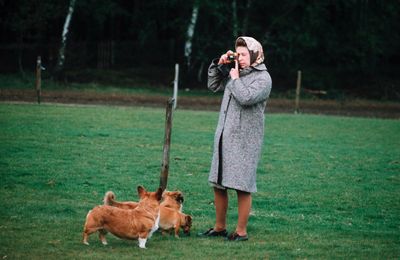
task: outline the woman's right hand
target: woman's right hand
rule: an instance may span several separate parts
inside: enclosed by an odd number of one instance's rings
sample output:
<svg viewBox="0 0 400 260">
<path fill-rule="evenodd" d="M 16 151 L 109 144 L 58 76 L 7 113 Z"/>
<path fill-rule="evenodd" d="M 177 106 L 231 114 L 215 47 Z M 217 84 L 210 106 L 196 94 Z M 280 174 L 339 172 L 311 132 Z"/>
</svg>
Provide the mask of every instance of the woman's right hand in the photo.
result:
<svg viewBox="0 0 400 260">
<path fill-rule="evenodd" d="M 224 54 L 222 55 L 221 56 L 219 60 L 218 64 L 224 64 L 229 63 L 228 58 L 229 55 L 234 53 L 233 51 L 229 50 Z"/>
</svg>

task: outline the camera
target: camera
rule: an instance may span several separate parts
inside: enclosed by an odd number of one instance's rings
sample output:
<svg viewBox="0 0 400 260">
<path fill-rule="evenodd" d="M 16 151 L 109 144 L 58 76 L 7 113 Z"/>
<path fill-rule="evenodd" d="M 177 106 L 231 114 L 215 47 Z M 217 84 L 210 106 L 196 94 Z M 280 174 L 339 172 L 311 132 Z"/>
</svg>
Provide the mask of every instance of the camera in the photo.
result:
<svg viewBox="0 0 400 260">
<path fill-rule="evenodd" d="M 234 53 L 230 53 L 228 56 L 228 60 L 230 63 L 234 63 L 235 59 L 236 61 L 239 55 L 237 54 L 239 53 L 232 52 Z"/>
<path fill-rule="evenodd" d="M 239 55 L 238 53 L 233 52 L 229 54 L 227 58 L 228 62 L 227 63 L 218 65 L 218 68 L 219 70 L 222 74 L 225 77 L 229 76 L 229 73 L 232 68 L 235 68 L 235 60 L 237 60 Z"/>
</svg>

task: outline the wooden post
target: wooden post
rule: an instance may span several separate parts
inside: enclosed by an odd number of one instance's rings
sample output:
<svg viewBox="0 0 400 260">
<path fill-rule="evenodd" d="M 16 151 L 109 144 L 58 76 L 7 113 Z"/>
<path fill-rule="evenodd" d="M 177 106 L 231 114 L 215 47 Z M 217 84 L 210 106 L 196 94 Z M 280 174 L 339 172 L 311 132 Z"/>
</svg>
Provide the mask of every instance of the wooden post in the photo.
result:
<svg viewBox="0 0 400 260">
<path fill-rule="evenodd" d="M 173 106 L 174 110 L 176 109 L 177 105 L 177 100 L 178 88 L 179 72 L 179 64 L 175 64 L 175 72 L 174 87 L 173 96 L 174 102 Z"/>
<path fill-rule="evenodd" d="M 161 167 L 160 180 L 160 187 L 164 190 L 166 189 L 168 177 L 169 169 L 169 154 L 171 137 L 172 119 L 172 107 L 174 103 L 174 98 L 173 100 L 172 98 L 168 100 L 166 108 L 166 115 L 165 130 L 165 134 L 163 152 L 163 159 Z"/>
<path fill-rule="evenodd" d="M 300 98 L 301 82 L 301 72 L 302 71 L 298 70 L 297 75 L 297 79 L 296 92 L 295 109 L 295 114 L 299 113 L 299 102 Z"/>
<path fill-rule="evenodd" d="M 37 58 L 36 75 L 36 82 L 35 86 L 37 95 L 37 101 L 39 105 L 41 102 L 41 72 L 42 68 L 41 63 L 41 56 L 38 56 Z"/>
</svg>

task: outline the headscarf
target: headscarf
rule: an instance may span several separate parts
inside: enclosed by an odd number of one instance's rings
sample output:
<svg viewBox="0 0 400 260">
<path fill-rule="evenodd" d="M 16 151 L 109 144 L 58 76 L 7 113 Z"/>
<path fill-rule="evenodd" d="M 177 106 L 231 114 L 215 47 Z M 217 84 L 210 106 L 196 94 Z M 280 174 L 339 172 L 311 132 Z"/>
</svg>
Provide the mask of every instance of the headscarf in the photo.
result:
<svg viewBox="0 0 400 260">
<path fill-rule="evenodd" d="M 250 66 L 256 66 L 264 61 L 264 55 L 262 45 L 255 39 L 251 37 L 243 36 L 239 37 L 238 37 L 235 44 L 235 49 L 237 46 L 238 40 L 241 39 L 245 41 L 248 51 L 249 49 L 250 57 Z"/>
</svg>

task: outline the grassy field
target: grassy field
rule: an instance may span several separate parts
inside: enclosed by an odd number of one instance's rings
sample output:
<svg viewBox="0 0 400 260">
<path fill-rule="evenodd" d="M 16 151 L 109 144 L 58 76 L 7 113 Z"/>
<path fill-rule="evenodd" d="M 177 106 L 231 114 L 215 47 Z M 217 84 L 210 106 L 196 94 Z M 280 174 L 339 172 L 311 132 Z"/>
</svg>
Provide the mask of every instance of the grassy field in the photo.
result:
<svg viewBox="0 0 400 260">
<path fill-rule="evenodd" d="M 195 234 L 212 226 L 214 217 L 212 192 L 207 183 L 207 179 L 212 151 L 212 144 L 218 113 L 176 110 L 174 117 L 168 190 L 183 190 L 185 197 L 184 212 L 194 216 L 192 236 L 178 239 L 156 233 L 148 242 L 146 251 L 139 249 L 136 241 L 120 240 L 109 234 L 109 245 L 103 247 L 95 234 L 90 238 L 91 246 L 81 244 L 81 234 L 86 214 L 93 206 L 101 204 L 104 193 L 112 189 L 119 200 L 137 200 L 136 185 L 142 185 L 154 191 L 158 186 L 163 144 L 165 111 L 161 109 L 126 107 L 14 104 L 1 103 L 0 108 L 0 195 L 1 199 L 0 218 L 0 259 L 134 259 L 138 258 L 163 259 L 254 259 L 296 258 L 327 259 L 333 258 L 394 259 L 400 258 L 400 122 L 396 120 L 369 119 L 321 116 L 275 114 L 266 116 L 266 131 L 263 155 L 258 174 L 258 193 L 254 194 L 252 215 L 249 221 L 249 241 L 240 243 L 227 242 L 222 239 L 198 239 Z M 229 210 L 228 229 L 233 231 L 237 217 L 235 192 L 230 192 L 231 197 Z"/>
</svg>

